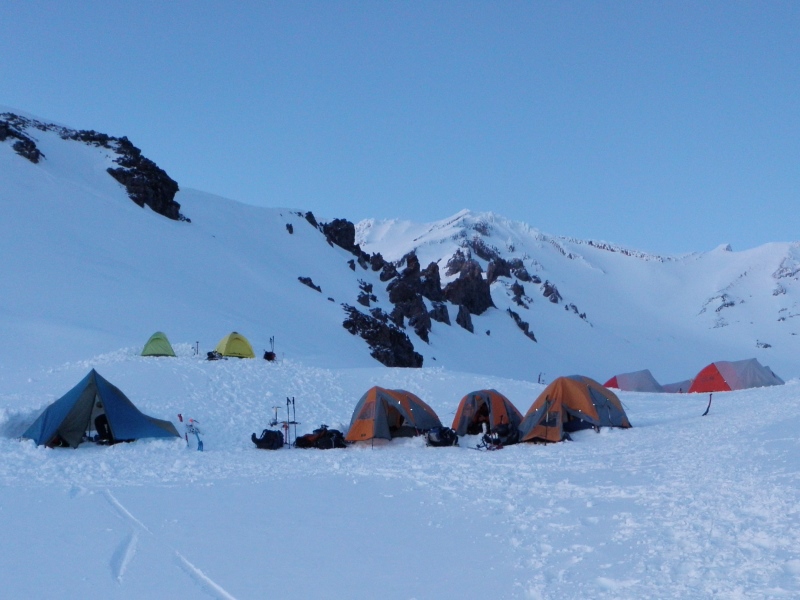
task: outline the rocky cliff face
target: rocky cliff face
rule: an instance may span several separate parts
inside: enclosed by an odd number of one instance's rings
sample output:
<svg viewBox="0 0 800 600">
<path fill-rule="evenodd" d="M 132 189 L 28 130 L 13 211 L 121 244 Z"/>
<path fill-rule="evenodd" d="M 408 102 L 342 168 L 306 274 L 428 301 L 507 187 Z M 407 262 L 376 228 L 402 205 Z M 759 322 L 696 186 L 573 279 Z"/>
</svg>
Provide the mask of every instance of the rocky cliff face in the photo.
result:
<svg viewBox="0 0 800 600">
<path fill-rule="evenodd" d="M 75 130 L 6 112 L 0 114 L 0 142 L 12 141 L 12 146 L 17 154 L 35 164 L 46 158 L 37 145 L 34 131 L 54 132 L 63 139 L 107 149 L 116 155 L 112 160 L 117 166 L 107 168 L 108 174 L 125 187 L 128 195 L 140 208 L 146 205 L 159 214 L 171 219 L 189 221 L 180 211 L 180 205 L 173 199 L 179 188 L 178 184 L 151 160 L 143 156 L 140 149 L 135 146 L 125 137 L 118 138 L 91 130 Z"/>
</svg>

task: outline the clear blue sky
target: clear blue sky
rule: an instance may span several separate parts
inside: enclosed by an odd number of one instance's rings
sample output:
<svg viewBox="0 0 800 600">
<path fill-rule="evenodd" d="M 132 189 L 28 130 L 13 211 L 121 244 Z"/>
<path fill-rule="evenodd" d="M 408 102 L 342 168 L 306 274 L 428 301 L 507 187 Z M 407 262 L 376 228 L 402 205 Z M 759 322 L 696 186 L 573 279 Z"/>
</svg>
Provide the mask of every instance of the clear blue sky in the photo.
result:
<svg viewBox="0 0 800 600">
<path fill-rule="evenodd" d="M 651 252 L 675 253 L 709 249 L 728 241 L 737 251 L 772 241 L 800 241 L 800 2 L 621 2 L 153 2 L 149 1 L 47 2 L 5 0 L 0 6 L 0 103 L 72 126 L 127 136 L 181 184 L 254 204 L 310 209 L 323 218 L 398 218 L 425 221 L 444 218 L 461 209 L 490 210 L 554 234 L 611 241 Z"/>
</svg>

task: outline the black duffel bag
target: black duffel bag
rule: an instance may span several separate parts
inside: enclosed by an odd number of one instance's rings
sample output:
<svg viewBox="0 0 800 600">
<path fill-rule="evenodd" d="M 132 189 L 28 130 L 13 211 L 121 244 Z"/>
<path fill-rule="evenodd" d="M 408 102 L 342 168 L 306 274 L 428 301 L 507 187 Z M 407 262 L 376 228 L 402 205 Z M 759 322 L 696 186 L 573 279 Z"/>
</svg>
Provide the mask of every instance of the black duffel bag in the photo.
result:
<svg viewBox="0 0 800 600">
<path fill-rule="evenodd" d="M 437 447 L 453 446 L 458 445 L 458 436 L 454 430 L 447 427 L 442 426 L 433 428 L 427 432 L 426 437 L 427 445 Z"/>
<path fill-rule="evenodd" d="M 256 437 L 255 433 L 251 433 L 251 439 L 258 449 L 275 450 L 282 448 L 284 444 L 284 435 L 279 431 L 266 429 L 262 431 L 261 437 Z"/>
</svg>

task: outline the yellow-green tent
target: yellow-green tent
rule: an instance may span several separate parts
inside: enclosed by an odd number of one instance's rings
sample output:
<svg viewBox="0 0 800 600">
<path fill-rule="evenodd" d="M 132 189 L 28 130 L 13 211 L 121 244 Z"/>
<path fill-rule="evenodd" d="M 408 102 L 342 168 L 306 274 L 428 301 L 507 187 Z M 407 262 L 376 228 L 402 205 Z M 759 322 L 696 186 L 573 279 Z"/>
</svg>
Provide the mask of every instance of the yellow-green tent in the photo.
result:
<svg viewBox="0 0 800 600">
<path fill-rule="evenodd" d="M 166 356 L 175 357 L 174 351 L 166 335 L 162 332 L 158 331 L 151 336 L 141 352 L 141 356 Z"/>
<path fill-rule="evenodd" d="M 250 342 L 242 335 L 234 331 L 223 338 L 216 347 L 216 351 L 227 357 L 250 358 L 256 358 Z"/>
</svg>

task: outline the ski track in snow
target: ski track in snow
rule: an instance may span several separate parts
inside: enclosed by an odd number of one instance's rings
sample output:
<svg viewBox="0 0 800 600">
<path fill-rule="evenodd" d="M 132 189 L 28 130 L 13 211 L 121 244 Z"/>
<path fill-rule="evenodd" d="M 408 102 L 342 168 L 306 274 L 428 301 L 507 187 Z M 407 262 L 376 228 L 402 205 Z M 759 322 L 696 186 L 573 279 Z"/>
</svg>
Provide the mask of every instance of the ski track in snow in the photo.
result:
<svg viewBox="0 0 800 600">
<path fill-rule="evenodd" d="M 118 582 L 122 582 L 122 578 L 135 555 L 138 541 L 138 535 L 135 528 L 141 529 L 175 554 L 183 571 L 187 573 L 196 584 L 208 594 L 220 600 L 237 600 L 233 596 L 215 582 L 177 550 L 171 547 L 168 543 L 154 535 L 150 529 L 123 506 L 110 490 L 105 490 L 105 496 L 111 506 L 120 517 L 132 525 L 134 529 L 114 554 L 111 560 L 111 567 L 115 578 Z"/>
<path fill-rule="evenodd" d="M 138 538 L 138 533 L 134 531 L 126 537 L 112 557 L 111 562 L 112 573 L 115 579 L 121 583 L 129 565 L 135 556 L 137 550 Z"/>
</svg>

